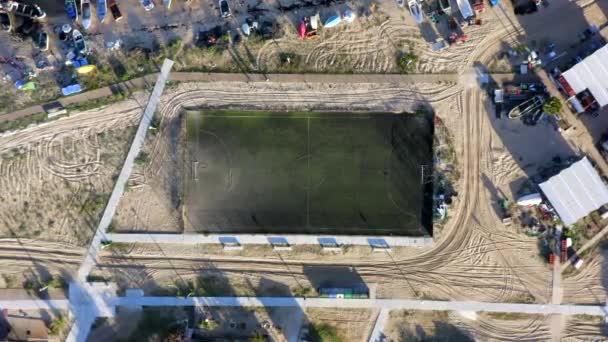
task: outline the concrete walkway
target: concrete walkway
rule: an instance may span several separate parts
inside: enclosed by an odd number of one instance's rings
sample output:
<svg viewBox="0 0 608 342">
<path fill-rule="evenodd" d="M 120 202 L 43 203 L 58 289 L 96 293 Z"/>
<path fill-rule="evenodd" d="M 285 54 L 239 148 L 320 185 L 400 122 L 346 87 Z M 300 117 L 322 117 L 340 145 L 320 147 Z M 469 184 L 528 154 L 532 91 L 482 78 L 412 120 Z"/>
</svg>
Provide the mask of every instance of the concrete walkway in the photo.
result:
<svg viewBox="0 0 608 342">
<path fill-rule="evenodd" d="M 75 318 L 74 325 L 65 341 L 72 342 L 84 342 L 89 333 L 95 317 L 103 316 L 105 317 L 113 315 L 113 307 L 111 303 L 112 296 L 109 288 L 101 284 L 95 287 L 87 283 L 87 278 L 95 264 L 102 241 L 107 240 L 105 234 L 111 222 L 124 191 L 127 182 L 132 172 L 133 165 L 142 148 L 148 131 L 174 61 L 165 59 L 159 76 L 143 114 L 139 126 L 114 187 L 113 191 L 107 203 L 95 234 L 83 261 L 78 271 L 76 282 L 70 283 L 70 295 L 71 311 Z"/>
<path fill-rule="evenodd" d="M 135 243 L 158 244 L 221 244 L 227 241 L 236 239 L 240 245 L 253 244 L 263 244 L 268 245 L 275 239 L 282 238 L 291 245 L 316 245 L 320 244 L 320 239 L 333 239 L 340 245 L 365 245 L 369 246 L 370 244 L 381 245 L 381 240 L 389 246 L 428 247 L 433 246 L 433 238 L 429 237 L 405 237 L 383 236 L 353 236 L 286 234 L 172 234 L 158 234 L 138 233 L 130 234 L 110 233 L 105 235 L 108 240 L 117 243 Z"/>
<path fill-rule="evenodd" d="M 368 342 L 381 342 L 385 341 L 384 329 L 388 320 L 390 311 L 387 309 L 381 309 L 376 319 L 376 321 Z"/>
<path fill-rule="evenodd" d="M 458 311 L 491 312 L 520 313 L 531 314 L 553 314 L 606 316 L 607 307 L 598 305 L 570 305 L 536 304 L 496 303 L 469 301 L 438 301 L 403 299 L 338 299 L 316 298 L 276 297 L 192 297 L 186 298 L 164 297 L 137 297 L 133 298 L 121 297 L 116 299 L 115 305 L 120 306 L 213 306 L 238 307 L 284 307 L 351 308 L 371 308 L 395 310 Z"/>
<path fill-rule="evenodd" d="M 132 172 L 134 161 L 140 152 L 144 142 L 145 137 L 149 128 L 164 88 L 171 69 L 174 62 L 166 58 L 163 64 L 161 73 L 151 95 L 128 153 L 109 200 L 106 206 L 96 232 L 83 262 L 78 272 L 78 280 L 84 283 L 87 277 L 94 265 L 99 249 L 102 240 L 106 240 L 105 235 L 108 228 L 115 213 L 120 200 L 124 192 L 125 186 Z"/>
<path fill-rule="evenodd" d="M 0 310 L 4 309 L 11 310 L 69 310 L 69 300 L 65 299 L 61 300 L 48 300 L 26 299 L 21 300 L 0 300 Z"/>
</svg>

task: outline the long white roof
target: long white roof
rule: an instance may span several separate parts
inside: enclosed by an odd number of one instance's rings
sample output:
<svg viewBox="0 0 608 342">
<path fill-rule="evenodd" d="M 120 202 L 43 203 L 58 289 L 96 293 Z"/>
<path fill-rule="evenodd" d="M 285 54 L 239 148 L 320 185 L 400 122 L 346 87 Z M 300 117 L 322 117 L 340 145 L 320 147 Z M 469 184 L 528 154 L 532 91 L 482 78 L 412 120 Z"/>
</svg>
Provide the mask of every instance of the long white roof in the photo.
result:
<svg viewBox="0 0 608 342">
<path fill-rule="evenodd" d="M 592 166 L 586 157 L 572 165 L 547 181 L 540 184 L 542 191 L 556 210 L 564 224 L 569 225 L 573 224 L 577 221 L 608 202 L 608 188 L 602 181 L 598 173 Z"/>
<path fill-rule="evenodd" d="M 607 44 L 562 74 L 574 91 L 578 93 L 586 89 L 588 89 L 601 107 L 608 105 L 608 44 Z"/>
</svg>

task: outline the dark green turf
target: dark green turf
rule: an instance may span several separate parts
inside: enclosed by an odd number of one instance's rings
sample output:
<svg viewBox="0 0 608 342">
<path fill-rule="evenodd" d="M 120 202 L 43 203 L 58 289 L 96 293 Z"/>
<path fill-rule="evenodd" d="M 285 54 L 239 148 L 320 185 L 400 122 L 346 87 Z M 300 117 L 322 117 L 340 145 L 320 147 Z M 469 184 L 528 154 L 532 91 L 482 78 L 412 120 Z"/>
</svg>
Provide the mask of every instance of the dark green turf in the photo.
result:
<svg viewBox="0 0 608 342">
<path fill-rule="evenodd" d="M 421 165 L 431 166 L 432 122 L 429 117 L 405 114 L 288 113 L 233 112 L 187 112 L 187 163 L 185 200 L 186 218 L 192 227 L 202 232 L 295 234 L 300 233 L 421 236 L 431 234 L 430 224 L 423 217 L 423 189 L 421 181 Z M 197 160 L 196 181 L 192 172 Z"/>
</svg>

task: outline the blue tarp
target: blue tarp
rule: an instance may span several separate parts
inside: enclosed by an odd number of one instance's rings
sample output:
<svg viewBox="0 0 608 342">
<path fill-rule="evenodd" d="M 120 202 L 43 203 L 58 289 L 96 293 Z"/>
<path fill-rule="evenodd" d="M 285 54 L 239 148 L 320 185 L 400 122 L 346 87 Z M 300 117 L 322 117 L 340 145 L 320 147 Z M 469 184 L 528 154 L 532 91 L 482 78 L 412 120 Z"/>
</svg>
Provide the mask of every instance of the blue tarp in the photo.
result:
<svg viewBox="0 0 608 342">
<path fill-rule="evenodd" d="M 84 66 L 89 64 L 87 60 L 85 58 L 81 58 L 79 59 L 75 59 L 72 61 L 75 68 L 80 68 L 78 67 Z"/>
<path fill-rule="evenodd" d="M 82 90 L 81 86 L 78 84 L 75 84 L 62 88 L 62 94 L 65 96 L 81 92 Z"/>
</svg>

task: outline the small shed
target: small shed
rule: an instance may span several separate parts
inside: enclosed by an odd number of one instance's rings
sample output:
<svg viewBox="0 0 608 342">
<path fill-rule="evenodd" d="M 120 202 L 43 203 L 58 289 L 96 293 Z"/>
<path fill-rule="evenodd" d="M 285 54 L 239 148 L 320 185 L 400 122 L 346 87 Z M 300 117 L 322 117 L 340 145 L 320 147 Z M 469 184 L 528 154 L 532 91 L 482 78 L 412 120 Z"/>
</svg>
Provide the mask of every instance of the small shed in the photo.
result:
<svg viewBox="0 0 608 342">
<path fill-rule="evenodd" d="M 571 225 L 608 202 L 608 188 L 601 179 L 599 174 L 593 167 L 587 158 L 584 157 L 545 182 L 540 184 L 541 189 L 558 214 L 565 225 Z"/>
</svg>

